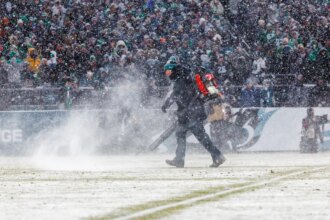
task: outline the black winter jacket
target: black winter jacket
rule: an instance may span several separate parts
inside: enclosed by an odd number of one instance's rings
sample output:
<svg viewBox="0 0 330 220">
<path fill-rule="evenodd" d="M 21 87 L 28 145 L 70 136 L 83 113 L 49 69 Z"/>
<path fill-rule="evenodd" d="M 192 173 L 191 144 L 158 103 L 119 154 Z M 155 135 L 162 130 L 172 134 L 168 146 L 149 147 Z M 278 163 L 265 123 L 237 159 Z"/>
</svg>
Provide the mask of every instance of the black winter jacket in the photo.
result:
<svg viewBox="0 0 330 220">
<path fill-rule="evenodd" d="M 197 89 L 195 81 L 192 76 L 190 69 L 184 67 L 178 64 L 173 70 L 173 72 L 170 78 L 174 83 L 172 92 L 170 96 L 166 101 L 165 104 L 168 108 L 171 104 L 175 102 L 178 108 L 177 112 L 179 124 L 191 125 L 195 122 L 202 121 L 206 119 L 207 117 L 205 112 L 204 105 L 203 101 L 198 95 Z"/>
</svg>

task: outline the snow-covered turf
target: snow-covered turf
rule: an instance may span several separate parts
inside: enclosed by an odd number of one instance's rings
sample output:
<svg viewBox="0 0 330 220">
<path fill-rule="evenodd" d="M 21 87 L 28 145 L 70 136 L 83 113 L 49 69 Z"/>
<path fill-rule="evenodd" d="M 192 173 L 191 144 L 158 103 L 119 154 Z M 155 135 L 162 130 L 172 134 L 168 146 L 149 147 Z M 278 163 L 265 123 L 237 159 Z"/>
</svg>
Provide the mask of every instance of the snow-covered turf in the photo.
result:
<svg viewBox="0 0 330 220">
<path fill-rule="evenodd" d="M 128 219 L 136 218 L 147 219 L 161 218 L 170 219 L 291 219 L 330 219 L 330 153 L 310 154 L 288 153 L 262 153 L 260 154 L 234 154 L 226 155 L 227 160 L 224 165 L 216 169 L 208 168 L 211 161 L 209 155 L 188 155 L 186 159 L 186 168 L 182 169 L 171 168 L 165 165 L 164 160 L 170 158 L 174 155 L 105 156 L 101 157 L 48 158 L 42 157 L 38 158 L 0 157 L 0 219 Z"/>
</svg>

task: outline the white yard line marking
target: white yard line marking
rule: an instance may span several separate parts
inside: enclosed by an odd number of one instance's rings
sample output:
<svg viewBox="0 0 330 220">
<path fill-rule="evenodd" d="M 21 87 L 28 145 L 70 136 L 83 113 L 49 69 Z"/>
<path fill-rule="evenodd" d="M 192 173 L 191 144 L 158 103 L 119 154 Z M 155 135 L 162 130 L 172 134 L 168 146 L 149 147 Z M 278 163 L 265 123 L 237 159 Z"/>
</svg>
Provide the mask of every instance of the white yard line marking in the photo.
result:
<svg viewBox="0 0 330 220">
<path fill-rule="evenodd" d="M 160 206 L 144 210 L 131 214 L 121 217 L 115 219 L 119 220 L 123 220 L 142 217 L 161 211 L 179 206 L 183 205 L 187 205 L 204 200 L 211 199 L 224 195 L 231 193 L 234 193 L 243 190 L 253 189 L 253 188 L 262 186 L 266 185 L 285 179 L 289 177 L 296 176 L 306 173 L 313 172 L 328 168 L 330 166 L 323 166 L 323 167 L 304 169 L 306 170 L 299 171 L 285 175 L 276 177 L 271 179 L 251 184 L 246 186 L 238 187 L 232 189 L 224 190 L 219 192 L 188 199 L 183 201 L 178 202 L 174 202 L 170 204 Z"/>
</svg>

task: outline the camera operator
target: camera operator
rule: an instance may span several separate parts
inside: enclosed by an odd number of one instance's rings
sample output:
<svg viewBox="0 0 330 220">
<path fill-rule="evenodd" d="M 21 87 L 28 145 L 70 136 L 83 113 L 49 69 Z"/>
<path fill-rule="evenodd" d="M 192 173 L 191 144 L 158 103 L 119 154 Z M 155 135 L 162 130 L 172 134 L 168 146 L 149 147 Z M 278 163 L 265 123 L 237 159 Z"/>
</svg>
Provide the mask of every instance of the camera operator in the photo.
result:
<svg viewBox="0 0 330 220">
<path fill-rule="evenodd" d="M 302 135 L 300 145 L 300 151 L 303 153 L 314 153 L 318 152 L 318 138 L 320 141 L 320 143 L 323 143 L 323 132 L 321 132 L 321 126 L 322 126 L 324 130 L 324 124 L 328 122 L 327 115 L 317 116 L 315 116 L 313 108 L 308 108 L 307 111 L 307 117 L 305 117 L 302 121 Z"/>
</svg>

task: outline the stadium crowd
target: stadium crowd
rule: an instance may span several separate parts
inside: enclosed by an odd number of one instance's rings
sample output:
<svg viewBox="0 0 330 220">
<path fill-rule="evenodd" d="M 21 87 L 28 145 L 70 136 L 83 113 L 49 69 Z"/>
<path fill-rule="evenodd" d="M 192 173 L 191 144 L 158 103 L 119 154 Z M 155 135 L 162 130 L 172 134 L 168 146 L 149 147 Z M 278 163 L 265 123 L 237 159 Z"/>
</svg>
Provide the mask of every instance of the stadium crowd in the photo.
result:
<svg viewBox="0 0 330 220">
<path fill-rule="evenodd" d="M 162 68 L 168 57 L 175 54 L 180 58 L 180 62 L 194 69 L 198 66 L 202 65 L 214 73 L 230 98 L 230 86 L 243 86 L 239 99 L 234 93 L 231 100 L 233 105 L 240 100 L 239 106 L 275 106 L 273 85 L 290 85 L 290 91 L 285 91 L 291 103 L 287 104 L 297 106 L 329 104 L 329 89 L 327 85 L 330 79 L 329 74 L 330 41 L 329 37 L 330 9 L 329 0 L 243 0 L 239 1 L 221 0 L 99 0 L 95 1 L 83 0 L 13 0 L 0 2 L 0 88 L 35 87 L 59 87 L 69 84 L 77 87 L 92 86 L 97 89 L 114 86 L 123 78 L 143 79 L 151 89 L 167 86 L 168 82 L 162 73 Z M 316 83 L 306 100 L 307 94 L 291 95 L 298 94 L 305 83 Z"/>
</svg>

